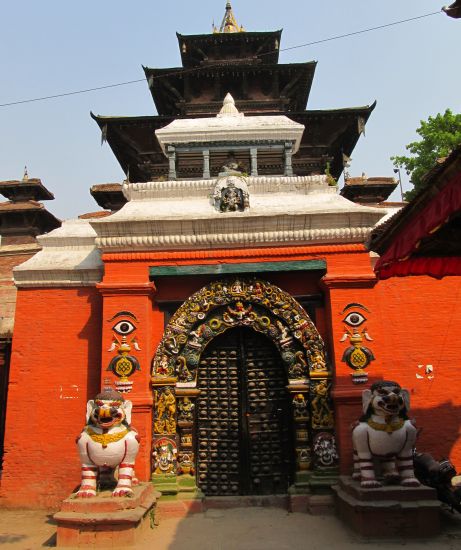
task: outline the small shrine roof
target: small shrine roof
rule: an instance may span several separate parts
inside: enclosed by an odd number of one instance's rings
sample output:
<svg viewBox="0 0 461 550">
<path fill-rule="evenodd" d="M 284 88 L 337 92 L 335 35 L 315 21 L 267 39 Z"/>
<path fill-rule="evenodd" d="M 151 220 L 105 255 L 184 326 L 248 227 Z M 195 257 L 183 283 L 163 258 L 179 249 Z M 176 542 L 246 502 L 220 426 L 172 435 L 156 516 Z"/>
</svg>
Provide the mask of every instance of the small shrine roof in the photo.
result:
<svg viewBox="0 0 461 550">
<path fill-rule="evenodd" d="M 102 211 L 89 212 L 89 213 L 82 214 L 78 216 L 78 219 L 91 219 L 102 218 L 111 215 L 111 211 L 106 210 L 102 210 Z"/>
<path fill-rule="evenodd" d="M 44 205 L 32 200 L 27 201 L 15 202 L 8 201 L 0 203 L 0 211 L 3 212 L 24 211 L 37 210 L 45 210 Z"/>
<path fill-rule="evenodd" d="M 369 177 L 363 176 L 361 177 L 354 177 L 346 179 L 344 187 L 341 189 L 340 194 L 346 198 L 354 202 L 367 203 L 379 203 L 385 201 L 395 189 L 399 183 L 392 177 Z"/>
<path fill-rule="evenodd" d="M 0 181 L 0 194 L 4 195 L 7 199 L 14 200 L 26 200 L 30 199 L 35 200 L 50 200 L 54 199 L 54 195 L 43 185 L 40 179 L 36 178 L 31 178 L 24 180 L 16 180 Z"/>
<path fill-rule="evenodd" d="M 231 95 L 227 94 L 220 112 L 216 117 L 180 119 L 175 120 L 165 127 L 155 132 L 163 151 L 166 152 L 166 146 L 170 144 L 217 143 L 246 141 L 295 141 L 294 154 L 298 151 L 304 129 L 303 125 L 295 122 L 283 115 L 267 115 L 246 117 L 236 109 L 234 100 Z"/>
<path fill-rule="evenodd" d="M 109 183 L 105 184 L 101 184 L 93 185 L 90 189 L 90 193 L 97 203 L 98 205 L 107 210 L 114 211 L 119 209 L 126 203 L 126 199 L 123 194 L 122 189 L 122 185 L 119 183 Z"/>
</svg>

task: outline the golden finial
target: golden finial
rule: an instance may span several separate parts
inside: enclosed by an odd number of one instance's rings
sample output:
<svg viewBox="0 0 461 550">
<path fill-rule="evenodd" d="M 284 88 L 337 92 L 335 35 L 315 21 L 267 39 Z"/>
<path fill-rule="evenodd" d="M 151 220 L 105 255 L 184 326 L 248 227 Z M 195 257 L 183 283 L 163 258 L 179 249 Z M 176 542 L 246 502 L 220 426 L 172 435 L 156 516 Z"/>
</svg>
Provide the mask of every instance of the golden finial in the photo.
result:
<svg viewBox="0 0 461 550">
<path fill-rule="evenodd" d="M 25 166 L 24 169 L 24 174 L 22 180 L 23 182 L 27 182 L 29 179 L 27 168 L 27 166 Z"/>
<path fill-rule="evenodd" d="M 215 28 L 213 24 L 213 32 L 225 33 L 229 33 L 244 32 L 243 26 L 239 26 L 235 17 L 233 13 L 232 7 L 230 2 L 227 2 L 225 14 L 218 32 L 216 26 Z"/>
</svg>

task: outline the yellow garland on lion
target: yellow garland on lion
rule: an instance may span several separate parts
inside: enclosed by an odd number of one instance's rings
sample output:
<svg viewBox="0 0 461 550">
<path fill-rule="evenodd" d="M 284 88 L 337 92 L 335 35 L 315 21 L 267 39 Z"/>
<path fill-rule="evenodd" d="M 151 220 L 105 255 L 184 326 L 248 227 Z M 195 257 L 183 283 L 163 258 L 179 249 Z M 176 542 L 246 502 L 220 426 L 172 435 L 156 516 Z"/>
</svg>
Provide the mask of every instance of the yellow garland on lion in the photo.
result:
<svg viewBox="0 0 461 550">
<path fill-rule="evenodd" d="M 103 447 L 107 447 L 108 444 L 116 442 L 124 438 L 127 434 L 129 430 L 125 429 L 124 431 L 112 434 L 100 434 L 95 432 L 95 431 L 88 427 L 85 431 L 90 436 L 92 440 L 98 443 L 102 444 Z"/>
</svg>

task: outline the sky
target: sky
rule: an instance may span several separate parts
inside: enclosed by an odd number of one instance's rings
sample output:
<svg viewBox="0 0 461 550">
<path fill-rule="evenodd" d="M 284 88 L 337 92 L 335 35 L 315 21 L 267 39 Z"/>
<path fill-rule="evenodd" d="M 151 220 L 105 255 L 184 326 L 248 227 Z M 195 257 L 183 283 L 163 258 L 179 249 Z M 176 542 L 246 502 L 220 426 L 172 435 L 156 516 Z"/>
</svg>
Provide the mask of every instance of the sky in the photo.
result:
<svg viewBox="0 0 461 550">
<path fill-rule="evenodd" d="M 73 0 L 18 0 L 14 2 L 3 0 L 0 4 L 1 31 L 0 36 L 0 104 L 79 90 L 144 78 L 142 65 L 156 68 L 181 66 L 176 34 L 199 34 L 211 32 L 212 22 L 220 23 L 225 11 L 225 0 Z M 448 108 L 461 113 L 461 72 L 457 68 L 461 45 L 461 20 L 453 20 L 441 12 L 430 17 L 359 35 L 281 52 L 279 62 L 286 63 L 316 60 L 318 64 L 308 104 L 308 109 L 327 109 L 368 105 L 377 99 L 377 105 L 368 122 L 365 137 L 361 137 L 352 156 L 350 175 L 393 176 L 393 167 L 390 156 L 405 153 L 405 145 L 417 138 L 416 131 L 420 121 Z M 156 111 L 146 81 L 133 84 L 43 101 L 0 107 L 0 180 L 21 179 L 26 164 L 30 177 L 39 177 L 56 198 L 46 207 L 61 220 L 100 209 L 88 192 L 93 184 L 123 181 L 124 175 L 107 142 L 102 147 L 99 128 L 90 116 L 90 111 L 100 115 L 121 116 L 154 115 Z M 248 31 L 283 30 L 281 49 L 439 11 L 444 0 L 316 0 L 233 0 L 232 5 L 237 19 Z M 404 190 L 410 188 L 406 176 L 402 173 Z M 400 200 L 396 191 L 391 198 Z"/>
</svg>

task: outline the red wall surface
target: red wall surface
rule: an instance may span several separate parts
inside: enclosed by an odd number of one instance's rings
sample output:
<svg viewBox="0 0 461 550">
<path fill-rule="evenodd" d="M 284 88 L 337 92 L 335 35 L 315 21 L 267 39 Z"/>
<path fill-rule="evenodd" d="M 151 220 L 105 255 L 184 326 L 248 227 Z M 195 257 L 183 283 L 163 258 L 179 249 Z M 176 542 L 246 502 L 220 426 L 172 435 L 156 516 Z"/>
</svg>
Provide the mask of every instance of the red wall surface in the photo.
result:
<svg viewBox="0 0 461 550">
<path fill-rule="evenodd" d="M 112 375 L 105 370 L 116 351 L 108 352 L 112 336 L 112 316 L 120 311 L 130 311 L 138 318 L 136 335 L 141 351 L 131 351 L 140 360 L 141 370 L 132 376 L 133 425 L 140 433 L 142 441 L 136 471 L 141 480 L 149 480 L 151 459 L 152 395 L 149 384 L 151 360 L 163 334 L 163 315 L 155 301 L 184 300 L 210 281 L 210 277 L 160 279 L 149 283 L 149 265 L 205 263 L 198 252 L 197 258 L 160 258 L 158 254 L 123 254 L 106 257 L 104 281 L 95 289 L 21 289 L 18 294 L 10 383 L 6 433 L 6 452 L 1 490 L 2 502 L 10 506 L 55 507 L 79 484 L 79 463 L 75 441 L 85 422 L 86 401 L 94 396 Z M 367 308 L 365 326 L 373 341 L 364 343 L 372 350 L 376 358 L 368 368 L 369 382 L 379 379 L 393 379 L 411 391 L 412 413 L 422 430 L 417 449 L 433 453 L 435 457 L 450 456 L 461 470 L 461 444 L 459 440 L 461 417 L 461 358 L 461 278 L 453 277 L 437 280 L 427 277 L 411 277 L 377 282 L 372 272 L 369 255 L 358 244 L 347 247 L 317 247 L 311 255 L 307 249 L 271 249 L 266 256 L 246 250 L 243 256 L 221 261 L 243 262 L 326 259 L 328 268 L 322 280 L 315 274 L 298 273 L 263 276 L 292 294 L 325 294 L 325 307 L 316 309 L 318 330 L 326 341 L 335 373 L 333 393 L 341 471 L 350 474 L 352 455 L 350 425 L 361 415 L 361 393 L 365 386 L 352 384 L 350 368 L 341 359 L 350 342 L 340 342 L 345 330 L 343 309 L 350 303 L 359 303 Z M 425 373 L 425 365 L 433 365 L 434 377 L 431 381 Z"/>
<path fill-rule="evenodd" d="M 6 429 L 4 467 L 1 483 L 1 503 L 5 505 L 31 507 L 54 507 L 78 485 L 80 467 L 75 440 L 85 423 L 86 401 L 94 396 L 99 389 L 100 373 L 100 353 L 101 299 L 97 289 L 20 289 L 18 293 L 11 363 Z"/>
</svg>

